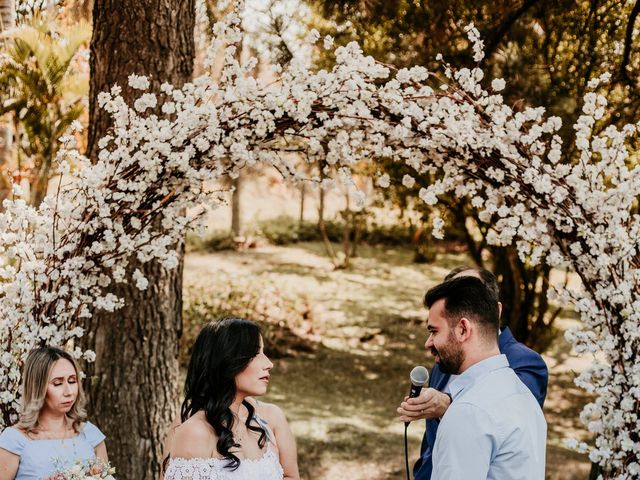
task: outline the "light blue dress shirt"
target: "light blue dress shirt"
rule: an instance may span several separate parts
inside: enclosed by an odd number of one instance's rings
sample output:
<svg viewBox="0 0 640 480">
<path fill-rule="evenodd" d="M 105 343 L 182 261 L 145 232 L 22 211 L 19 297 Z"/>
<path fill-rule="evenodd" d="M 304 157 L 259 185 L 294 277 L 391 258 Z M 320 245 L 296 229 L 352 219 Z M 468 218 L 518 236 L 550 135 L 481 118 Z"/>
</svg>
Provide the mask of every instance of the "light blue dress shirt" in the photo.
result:
<svg viewBox="0 0 640 480">
<path fill-rule="evenodd" d="M 545 480 L 546 423 L 541 409 L 535 398 L 510 367 L 505 355 L 496 355 L 475 364 L 454 379 L 448 385 L 453 401 L 440 422 L 434 447 L 432 480 L 483 480 L 488 479 L 505 480 Z"/>
<path fill-rule="evenodd" d="M 94 449 L 105 439 L 104 434 L 92 423 L 86 422 L 78 435 L 74 437 L 65 439 L 30 439 L 16 429 L 11 427 L 6 428 L 0 435 L 0 447 L 20 457 L 19 465 L 15 480 L 41 480 L 53 475 L 56 471 L 68 469 L 78 462 L 85 462 L 96 457 Z"/>
</svg>

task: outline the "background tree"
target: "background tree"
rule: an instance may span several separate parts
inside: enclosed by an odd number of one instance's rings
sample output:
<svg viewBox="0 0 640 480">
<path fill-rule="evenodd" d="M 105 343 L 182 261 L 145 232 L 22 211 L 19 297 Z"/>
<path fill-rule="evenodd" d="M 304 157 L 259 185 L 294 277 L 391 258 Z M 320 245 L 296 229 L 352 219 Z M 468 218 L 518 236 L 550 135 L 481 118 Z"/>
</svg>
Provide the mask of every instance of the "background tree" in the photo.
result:
<svg viewBox="0 0 640 480">
<path fill-rule="evenodd" d="M 68 0 L 65 4 L 65 13 L 67 12 L 73 19 L 78 20 L 91 20 L 91 17 L 93 5 L 93 0 Z"/>
<path fill-rule="evenodd" d="M 152 263 L 137 266 L 149 280 L 149 287 L 141 292 L 133 284 L 120 285 L 112 291 L 125 300 L 125 307 L 115 313 L 96 312 L 87 325 L 86 346 L 96 351 L 96 362 L 88 366 L 88 392 L 91 416 L 107 435 L 109 452 L 120 477 L 132 479 L 157 479 L 160 474 L 162 442 L 175 413 L 178 402 L 178 348 L 181 331 L 181 314 L 182 266 L 170 271 Z M 151 91 L 158 91 L 161 84 L 167 81 L 179 87 L 191 78 L 193 68 L 195 11 L 194 0 L 106 0 L 94 2 L 93 10 L 93 36 L 91 42 L 90 122 L 87 154 L 95 161 L 98 150 L 98 142 L 110 129 L 110 118 L 106 112 L 98 108 L 97 95 L 117 84 L 123 87 L 123 97 L 131 101 L 136 93 L 126 85 L 129 74 L 147 75 L 152 83 Z M 183 247 L 179 245 L 178 251 L 182 260 Z"/>
<path fill-rule="evenodd" d="M 535 105 L 544 105 L 550 114 L 562 116 L 565 121 L 561 134 L 567 144 L 573 133 L 571 126 L 580 113 L 578 100 L 585 94 L 589 81 L 607 71 L 614 72 L 614 77 L 604 93 L 609 101 L 611 122 L 620 125 L 635 119 L 640 108 L 639 81 L 630 72 L 637 71 L 640 59 L 635 26 L 640 9 L 640 1 L 594 0 L 547 2 L 540 0 L 467 2 L 463 0 L 401 0 L 396 2 L 349 0 L 330 1 L 312 0 L 324 16 L 341 26 L 338 44 L 357 39 L 366 53 L 397 67 L 419 64 L 436 67 L 435 54 L 442 53 L 446 60 L 457 66 L 473 64 L 469 51 L 464 26 L 472 22 L 477 25 L 485 42 L 487 55 L 482 63 L 493 76 L 509 78 L 509 83 L 502 95 L 517 108 L 523 108 L 522 98 Z M 485 238 L 496 218 L 480 220 L 473 207 L 458 200 L 445 203 L 449 210 L 449 238 L 463 238 L 479 266 L 489 256 L 499 277 L 505 309 L 503 319 L 519 339 L 540 348 L 547 344 L 557 312 L 548 312 L 547 292 L 550 270 L 541 266 L 533 267 L 518 257 L 514 247 L 489 246 Z M 577 162 L 575 147 L 564 150 L 564 162 Z M 402 169 L 389 165 L 388 172 L 396 175 L 394 185 L 401 185 Z M 416 178 L 418 188 L 433 182 L 433 177 Z M 396 198 L 409 195 L 407 188 L 401 187 Z M 429 217 L 428 207 L 422 206 L 424 219 Z M 325 28 L 333 34 L 334 26 L 325 23 Z"/>
</svg>

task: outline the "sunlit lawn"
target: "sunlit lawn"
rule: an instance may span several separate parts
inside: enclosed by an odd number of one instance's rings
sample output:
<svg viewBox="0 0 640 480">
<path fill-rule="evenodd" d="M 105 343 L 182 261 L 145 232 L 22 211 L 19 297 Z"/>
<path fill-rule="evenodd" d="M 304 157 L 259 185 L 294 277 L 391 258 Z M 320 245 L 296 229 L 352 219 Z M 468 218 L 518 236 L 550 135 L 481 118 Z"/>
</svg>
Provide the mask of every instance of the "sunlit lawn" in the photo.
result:
<svg viewBox="0 0 640 480">
<path fill-rule="evenodd" d="M 241 252 L 224 252 L 212 254 L 192 253 L 187 255 L 185 267 L 185 289 L 193 282 L 203 283 L 222 270 L 237 275 L 268 279 L 284 291 L 304 293 L 313 305 L 313 332 L 317 346 L 314 352 L 276 360 L 269 395 L 265 400 L 277 403 L 285 410 L 297 439 L 302 477 L 309 480 L 337 479 L 399 479 L 404 477 L 403 425 L 395 420 L 395 409 L 407 389 L 408 373 L 415 364 L 431 365 L 431 360 L 422 347 L 426 339 L 425 314 L 420 299 L 427 288 L 442 279 L 450 268 L 468 262 L 463 256 L 442 254 L 433 265 L 413 265 L 411 250 L 392 248 L 363 248 L 350 270 L 333 270 L 330 263 L 324 256 L 321 244 L 310 243 L 287 247 L 267 247 Z M 588 439 L 577 416 L 587 397 L 572 384 L 574 371 L 584 367 L 584 360 L 575 358 L 562 338 L 558 338 L 545 357 L 552 370 L 545 412 L 549 428 L 547 458 L 547 479 L 587 479 L 589 466 L 585 456 L 575 454 L 562 446 L 562 438 L 569 434 Z M 420 423 L 409 426 L 411 463 L 417 458 L 424 425 Z M 575 320 L 566 319 L 559 323 L 561 327 Z"/>
</svg>

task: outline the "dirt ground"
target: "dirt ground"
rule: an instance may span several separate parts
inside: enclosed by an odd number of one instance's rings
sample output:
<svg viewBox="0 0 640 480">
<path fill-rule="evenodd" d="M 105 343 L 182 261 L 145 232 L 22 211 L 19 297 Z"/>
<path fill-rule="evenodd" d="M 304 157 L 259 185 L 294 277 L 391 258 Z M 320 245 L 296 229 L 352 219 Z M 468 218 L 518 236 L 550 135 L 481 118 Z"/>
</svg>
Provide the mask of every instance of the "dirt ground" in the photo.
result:
<svg viewBox="0 0 640 480">
<path fill-rule="evenodd" d="M 297 440 L 302 478 L 312 480 L 346 479 L 381 480 L 404 478 L 403 424 L 396 420 L 395 410 L 407 389 L 408 374 L 413 366 L 420 364 L 430 367 L 433 361 L 424 350 L 426 317 L 420 300 L 427 288 L 441 280 L 451 268 L 470 262 L 462 256 L 441 254 L 434 264 L 418 265 L 411 263 L 411 251 L 394 248 L 363 248 L 350 270 L 333 270 L 329 261 L 325 258 L 320 244 L 310 243 L 287 247 L 265 247 L 244 252 L 194 253 L 187 254 L 185 268 L 185 288 L 206 282 L 221 271 L 274 283 L 283 291 L 307 296 L 313 306 L 313 325 L 314 351 L 276 360 L 269 392 L 265 399 L 281 406 L 287 415 Z M 550 370 L 550 381 L 545 410 L 548 425 L 547 478 L 555 480 L 587 479 L 590 466 L 586 457 L 564 448 L 561 441 L 568 436 L 590 440 L 577 415 L 589 399 L 571 380 L 591 360 L 576 357 L 560 335 L 544 355 Z M 424 428 L 422 423 L 409 426 L 410 463 L 417 458 Z M 559 328 L 568 328 L 576 319 L 560 318 Z"/>
</svg>

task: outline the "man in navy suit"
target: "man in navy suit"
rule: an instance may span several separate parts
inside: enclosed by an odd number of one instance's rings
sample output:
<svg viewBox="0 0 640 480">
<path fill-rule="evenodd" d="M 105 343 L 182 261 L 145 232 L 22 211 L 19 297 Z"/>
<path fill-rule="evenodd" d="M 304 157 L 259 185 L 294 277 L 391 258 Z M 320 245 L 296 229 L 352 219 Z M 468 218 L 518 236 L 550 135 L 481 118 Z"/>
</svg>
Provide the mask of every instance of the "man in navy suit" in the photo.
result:
<svg viewBox="0 0 640 480">
<path fill-rule="evenodd" d="M 398 409 L 401 421 L 406 422 L 422 419 L 426 419 L 426 431 L 423 438 L 421 448 L 421 455 L 414 467 L 414 480 L 430 480 L 432 471 L 432 453 L 440 420 L 451 403 L 451 398 L 447 391 L 447 386 L 453 375 L 443 373 L 437 362 L 433 367 L 429 380 L 429 388 L 423 390 L 418 397 L 411 399 L 405 398 Z M 542 408 L 546 396 L 548 380 L 548 371 L 543 359 L 540 355 L 517 341 L 508 327 L 500 329 L 499 340 L 499 351 L 506 356 L 510 366 L 529 389 Z M 492 273 L 484 269 L 475 269 L 467 267 L 460 267 L 451 271 L 444 279 L 448 280 L 462 276 L 473 276 L 479 278 L 487 287 L 498 304 L 500 314 L 503 306 L 499 303 L 499 293 L 496 278 Z"/>
</svg>

